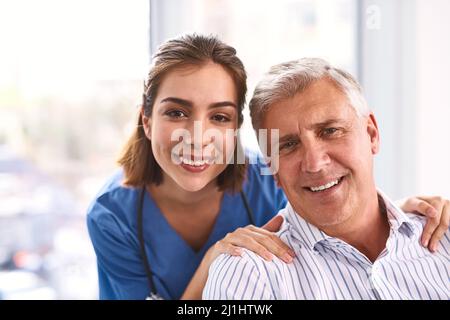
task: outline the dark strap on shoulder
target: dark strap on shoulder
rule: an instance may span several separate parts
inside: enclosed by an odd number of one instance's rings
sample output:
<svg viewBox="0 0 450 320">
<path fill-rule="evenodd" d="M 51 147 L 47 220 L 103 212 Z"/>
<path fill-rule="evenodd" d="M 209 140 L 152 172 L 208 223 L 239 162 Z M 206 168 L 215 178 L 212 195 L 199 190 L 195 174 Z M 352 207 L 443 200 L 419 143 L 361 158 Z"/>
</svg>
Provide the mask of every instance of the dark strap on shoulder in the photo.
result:
<svg viewBox="0 0 450 320">
<path fill-rule="evenodd" d="M 148 282 L 150 290 L 150 294 L 157 294 L 156 288 L 153 281 L 152 277 L 152 273 L 148 259 L 145 249 L 145 244 L 143 230 L 143 208 L 144 198 L 146 190 L 145 185 L 140 192 L 138 199 L 137 212 L 137 227 L 140 251 L 141 258 L 143 263 Z"/>
<path fill-rule="evenodd" d="M 242 190 L 241 193 L 241 197 L 243 201 L 247 213 L 248 219 L 249 217 L 250 224 L 255 225 L 255 220 L 253 212 L 250 206 L 249 205 L 248 200 L 244 192 Z"/>
</svg>

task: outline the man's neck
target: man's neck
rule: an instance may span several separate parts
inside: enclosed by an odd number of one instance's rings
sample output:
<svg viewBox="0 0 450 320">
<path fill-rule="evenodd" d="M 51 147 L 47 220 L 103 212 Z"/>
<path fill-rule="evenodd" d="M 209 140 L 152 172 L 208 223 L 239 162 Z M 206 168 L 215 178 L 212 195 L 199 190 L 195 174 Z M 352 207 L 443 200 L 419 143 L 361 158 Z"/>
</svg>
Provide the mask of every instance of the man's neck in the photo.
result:
<svg viewBox="0 0 450 320">
<path fill-rule="evenodd" d="M 390 226 L 388 221 L 386 209 L 383 199 L 377 194 L 375 189 L 375 194 L 371 196 L 369 201 L 364 202 L 364 207 L 350 219 L 341 225 L 328 230 L 322 229 L 326 234 L 333 237 L 338 238 L 353 246 L 366 256 L 373 263 L 384 249 L 389 235 Z"/>
</svg>

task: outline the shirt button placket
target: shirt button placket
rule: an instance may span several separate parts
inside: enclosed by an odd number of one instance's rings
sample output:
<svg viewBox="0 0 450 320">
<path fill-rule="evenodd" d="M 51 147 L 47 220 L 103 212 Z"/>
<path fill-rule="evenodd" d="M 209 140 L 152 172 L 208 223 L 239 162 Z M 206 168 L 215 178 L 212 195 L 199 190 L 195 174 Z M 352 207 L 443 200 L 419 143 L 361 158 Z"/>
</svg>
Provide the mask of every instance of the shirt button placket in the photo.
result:
<svg viewBox="0 0 450 320">
<path fill-rule="evenodd" d="M 370 288 L 375 297 L 375 299 L 380 300 L 382 299 L 379 293 L 379 284 L 376 282 L 379 280 L 378 275 L 378 269 L 377 262 L 376 262 L 370 267 L 369 271 L 370 287 Z"/>
</svg>

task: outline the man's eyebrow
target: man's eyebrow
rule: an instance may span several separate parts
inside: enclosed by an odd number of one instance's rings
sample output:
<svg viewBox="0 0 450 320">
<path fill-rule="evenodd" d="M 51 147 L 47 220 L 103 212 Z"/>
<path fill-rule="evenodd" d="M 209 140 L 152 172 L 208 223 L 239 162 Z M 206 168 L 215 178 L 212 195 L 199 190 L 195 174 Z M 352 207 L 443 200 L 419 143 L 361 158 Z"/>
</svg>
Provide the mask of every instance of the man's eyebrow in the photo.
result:
<svg viewBox="0 0 450 320">
<path fill-rule="evenodd" d="M 168 97 L 161 100 L 160 103 L 170 102 L 181 105 L 185 107 L 191 108 L 193 107 L 193 103 L 191 101 L 184 99 L 173 97 Z M 237 108 L 236 104 L 230 101 L 219 101 L 221 102 L 216 102 L 209 105 L 208 108 L 216 108 L 230 106 L 236 108 Z"/>
<path fill-rule="evenodd" d="M 279 139 L 279 142 L 280 144 L 285 142 L 290 141 L 297 139 L 298 139 L 297 135 L 295 134 L 287 134 L 283 136 Z"/>
<path fill-rule="evenodd" d="M 347 126 L 349 123 L 349 121 L 347 120 L 341 119 L 335 118 L 337 119 L 330 119 L 322 122 L 316 123 L 310 126 L 310 129 L 319 129 L 327 127 L 334 125 L 343 125 Z"/>
</svg>

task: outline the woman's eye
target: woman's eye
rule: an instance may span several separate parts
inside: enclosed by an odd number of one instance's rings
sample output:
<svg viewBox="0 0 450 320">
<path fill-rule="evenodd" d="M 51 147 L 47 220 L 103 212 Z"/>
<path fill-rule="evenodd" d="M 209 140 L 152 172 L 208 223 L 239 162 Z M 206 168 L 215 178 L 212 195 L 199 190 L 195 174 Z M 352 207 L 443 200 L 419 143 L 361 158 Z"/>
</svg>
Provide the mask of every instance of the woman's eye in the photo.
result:
<svg viewBox="0 0 450 320">
<path fill-rule="evenodd" d="M 212 117 L 213 120 L 219 122 L 226 122 L 230 121 L 230 118 L 224 115 L 218 114 Z"/>
<path fill-rule="evenodd" d="M 164 114 L 172 118 L 181 118 L 186 117 L 186 115 L 183 111 L 179 110 L 171 110 L 167 112 Z"/>
</svg>

